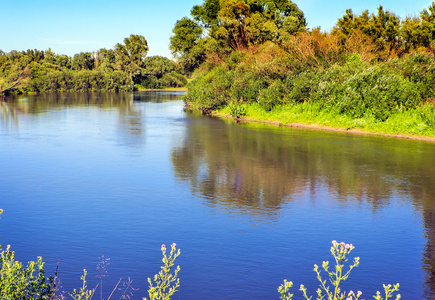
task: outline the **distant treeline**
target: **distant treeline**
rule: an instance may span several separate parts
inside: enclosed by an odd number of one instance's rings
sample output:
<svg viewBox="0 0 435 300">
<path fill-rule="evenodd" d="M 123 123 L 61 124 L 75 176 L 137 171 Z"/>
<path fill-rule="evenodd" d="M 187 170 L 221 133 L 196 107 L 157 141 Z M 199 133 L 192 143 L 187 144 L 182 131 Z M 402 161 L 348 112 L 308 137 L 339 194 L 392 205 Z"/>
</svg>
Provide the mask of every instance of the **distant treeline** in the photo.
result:
<svg viewBox="0 0 435 300">
<path fill-rule="evenodd" d="M 358 15 L 348 9 L 330 32 L 323 32 L 318 28 L 308 29 L 303 12 L 290 0 L 204 0 L 203 4 L 192 7 L 191 17 L 185 17 L 176 23 L 171 41 L 171 49 L 185 71 L 193 74 L 186 99 L 207 113 L 220 107 L 230 105 L 235 106 L 253 103 L 260 104 L 267 112 L 280 105 L 318 102 L 325 109 L 347 114 L 357 118 L 368 114 L 385 121 L 393 112 L 406 110 L 435 101 L 435 1 L 417 16 L 402 18 L 380 6 L 375 14 L 365 11 Z"/>
<path fill-rule="evenodd" d="M 132 35 L 124 40 L 124 44 L 116 44 L 114 49 L 101 49 L 96 52 L 85 52 L 77 54 L 72 57 L 56 54 L 50 50 L 44 51 L 39 50 L 13 51 L 6 53 L 0 50 L 0 93 L 18 93 L 41 92 L 70 91 L 131 91 L 136 88 L 150 88 L 154 89 L 170 87 L 181 87 L 187 83 L 186 77 L 182 75 L 176 62 L 164 57 L 158 56 L 146 57 L 148 52 L 148 45 L 146 39 L 139 35 Z"/>
</svg>

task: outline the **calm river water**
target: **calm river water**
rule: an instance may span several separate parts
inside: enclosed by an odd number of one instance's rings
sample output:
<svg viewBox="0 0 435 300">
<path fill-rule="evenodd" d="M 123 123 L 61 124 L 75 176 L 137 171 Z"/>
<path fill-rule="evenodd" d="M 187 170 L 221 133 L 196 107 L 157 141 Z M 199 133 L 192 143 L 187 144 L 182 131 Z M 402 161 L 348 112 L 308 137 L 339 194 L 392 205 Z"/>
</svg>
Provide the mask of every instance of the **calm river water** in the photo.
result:
<svg viewBox="0 0 435 300">
<path fill-rule="evenodd" d="M 286 279 L 294 281 L 296 299 L 300 299 L 299 284 L 305 284 L 313 296 L 318 285 L 312 266 L 332 259 L 329 252 L 332 239 L 355 244 L 354 256 L 361 257 L 361 263 L 343 287 L 356 291 L 360 289 L 367 300 L 386 283 L 400 283 L 402 299 L 435 299 L 435 144 L 428 142 L 244 124 L 234 124 L 184 111 L 180 93 L 147 92 L 134 94 L 55 94 L 10 98 L 0 104 L 0 208 L 5 210 L 0 221 L 0 240 L 2 247 L 11 244 L 18 260 L 27 261 L 42 255 L 48 275 L 54 274 L 59 259 L 60 289 L 70 292 L 81 285 L 80 277 L 85 267 L 88 271 L 88 287 L 95 287 L 100 281 L 97 266 L 102 255 L 110 260 L 103 281 L 103 295 L 106 299 L 119 279 L 132 280 L 133 300 L 147 296 L 147 278 L 158 272 L 161 261 L 160 245 L 176 242 L 182 253 L 177 262 L 181 267 L 181 288 L 173 299 L 278 299 L 277 287 Z M 114 298 L 119 299 L 122 291 L 116 291 Z M 99 288 L 94 299 L 100 299 Z"/>
</svg>

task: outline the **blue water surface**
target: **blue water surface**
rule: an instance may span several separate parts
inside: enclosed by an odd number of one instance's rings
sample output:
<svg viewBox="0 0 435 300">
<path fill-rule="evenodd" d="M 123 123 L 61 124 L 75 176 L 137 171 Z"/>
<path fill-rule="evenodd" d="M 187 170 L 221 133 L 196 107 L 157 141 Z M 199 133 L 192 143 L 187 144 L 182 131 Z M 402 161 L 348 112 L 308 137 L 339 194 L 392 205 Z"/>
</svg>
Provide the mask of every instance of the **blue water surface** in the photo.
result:
<svg viewBox="0 0 435 300">
<path fill-rule="evenodd" d="M 370 299 L 386 283 L 400 283 L 401 299 L 435 299 L 435 249 L 435 144 L 419 141 L 247 124 L 235 124 L 186 111 L 179 92 L 143 92 L 134 94 L 56 94 L 8 98 L 0 106 L 0 208 L 4 209 L 0 223 L 0 241 L 3 248 L 10 243 L 18 259 L 25 262 L 42 255 L 48 275 L 54 275 L 57 265 L 61 291 L 69 292 L 81 286 L 80 276 L 87 268 L 89 288 L 96 288 L 103 274 L 103 298 L 107 298 L 121 277 L 120 287 L 131 278 L 132 300 L 147 296 L 147 279 L 157 273 L 161 264 L 161 244 L 171 245 L 174 241 L 182 252 L 179 258 L 181 286 L 173 299 L 278 299 L 277 287 L 286 279 L 293 281 L 295 298 L 300 299 L 299 284 L 305 284 L 313 296 L 318 285 L 312 266 L 332 259 L 329 252 L 332 239 L 355 244 L 351 258 L 359 256 L 362 262 L 342 288 L 362 291 L 365 298 Z M 110 260 L 105 274 L 96 269 L 102 255 Z M 117 289 L 115 298 L 119 299 L 123 291 Z M 100 298 L 99 285 L 95 296 Z"/>
</svg>

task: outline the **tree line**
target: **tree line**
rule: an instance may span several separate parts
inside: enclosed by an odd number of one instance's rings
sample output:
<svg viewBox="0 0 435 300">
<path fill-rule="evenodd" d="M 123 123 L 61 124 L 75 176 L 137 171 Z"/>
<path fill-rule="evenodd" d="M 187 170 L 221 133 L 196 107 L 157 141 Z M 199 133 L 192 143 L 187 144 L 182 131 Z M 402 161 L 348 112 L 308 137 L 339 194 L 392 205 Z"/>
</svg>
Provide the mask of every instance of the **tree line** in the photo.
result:
<svg viewBox="0 0 435 300">
<path fill-rule="evenodd" d="M 357 118 L 369 116 L 383 122 L 393 114 L 435 102 L 435 1 L 417 16 L 402 18 L 380 6 L 375 14 L 365 10 L 359 15 L 348 9 L 330 32 L 324 32 L 319 28 L 308 28 L 303 12 L 290 0 L 205 0 L 202 4 L 192 8 L 190 16 L 176 22 L 170 48 L 185 72 L 193 75 L 186 97 L 187 101 L 195 105 L 206 114 L 220 107 L 232 106 L 236 115 L 241 105 L 250 104 L 260 105 L 266 112 L 286 104 L 316 103 L 326 110 L 331 110 Z"/>
<path fill-rule="evenodd" d="M 187 82 L 186 78 L 180 71 L 176 62 L 161 56 L 146 57 L 149 50 L 147 41 L 144 36 L 132 34 L 121 43 L 117 43 L 113 49 L 101 49 L 95 52 L 82 52 L 71 57 L 54 53 L 51 49 L 44 51 L 34 49 L 25 51 L 13 51 L 6 53 L 0 50 L 0 93 L 20 93 L 66 91 L 131 91 L 136 88 L 159 88 L 184 86 Z"/>
<path fill-rule="evenodd" d="M 192 72 L 204 62 L 223 61 L 234 51 L 255 50 L 257 46 L 269 42 L 278 45 L 288 52 L 294 51 L 305 52 L 300 54 L 307 56 L 317 64 L 329 65 L 342 60 L 356 52 L 360 53 L 366 61 L 381 61 L 419 51 L 435 54 L 435 2 L 420 12 L 418 16 L 401 18 L 393 12 L 386 10 L 380 5 L 376 13 L 370 13 L 367 9 L 358 15 L 348 8 L 342 18 L 338 19 L 331 32 L 322 32 L 320 27 L 309 29 L 304 14 L 294 2 L 287 0 L 204 0 L 203 5 L 197 5 L 192 8 L 190 17 L 185 17 L 177 21 L 173 30 L 173 35 L 170 39 L 170 49 L 172 53 L 179 60 L 186 72 Z"/>
</svg>

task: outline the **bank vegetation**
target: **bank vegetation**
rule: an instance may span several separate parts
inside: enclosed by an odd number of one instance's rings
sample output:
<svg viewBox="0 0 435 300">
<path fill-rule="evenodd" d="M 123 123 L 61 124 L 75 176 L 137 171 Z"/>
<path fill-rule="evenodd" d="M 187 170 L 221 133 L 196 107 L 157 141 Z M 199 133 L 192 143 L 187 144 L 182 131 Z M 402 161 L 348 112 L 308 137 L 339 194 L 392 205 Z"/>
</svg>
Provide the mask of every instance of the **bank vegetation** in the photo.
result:
<svg viewBox="0 0 435 300">
<path fill-rule="evenodd" d="M 203 4 L 192 8 L 191 15 L 180 20 L 176 23 L 171 41 L 171 49 L 186 73 L 193 74 L 185 100 L 205 114 L 210 114 L 217 111 L 233 115 L 239 119 L 245 116 L 255 119 L 274 121 L 284 124 L 296 122 L 349 129 L 359 129 L 384 133 L 435 136 L 435 2 L 415 16 L 402 18 L 381 6 L 374 12 L 364 11 L 357 15 L 349 8 L 329 33 L 317 28 L 309 28 L 302 11 L 292 1 L 242 0 L 205 0 Z"/>
<path fill-rule="evenodd" d="M 159 56 L 146 57 L 149 49 L 147 41 L 144 36 L 132 34 L 121 43 L 116 44 L 113 49 L 103 49 L 93 52 L 84 52 L 70 56 L 57 54 L 52 51 L 32 49 L 25 51 L 13 51 L 6 53 L 0 50 L 0 95 L 28 93 L 51 92 L 69 92 L 102 91 L 112 92 L 123 91 L 132 91 L 136 89 L 151 89 L 176 88 L 186 86 L 187 80 L 179 69 L 177 63 L 165 57 Z"/>
</svg>

